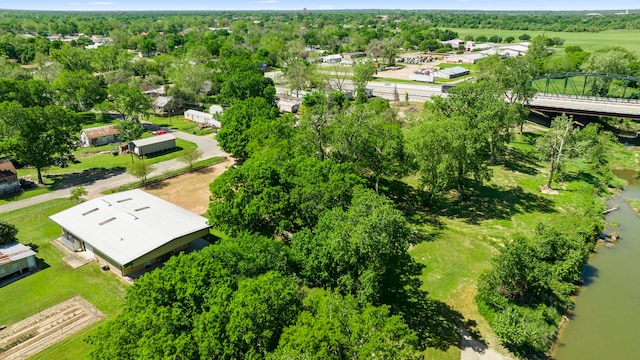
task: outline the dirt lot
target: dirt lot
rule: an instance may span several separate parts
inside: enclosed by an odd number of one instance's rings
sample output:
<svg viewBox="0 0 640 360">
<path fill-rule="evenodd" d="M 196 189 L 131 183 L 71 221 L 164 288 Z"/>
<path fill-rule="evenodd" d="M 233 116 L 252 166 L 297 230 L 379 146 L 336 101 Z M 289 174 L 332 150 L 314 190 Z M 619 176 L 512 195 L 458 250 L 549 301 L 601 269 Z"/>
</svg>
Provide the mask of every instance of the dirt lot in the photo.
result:
<svg viewBox="0 0 640 360">
<path fill-rule="evenodd" d="M 76 296 L 8 327 L 0 332 L 0 349 L 7 347 L 6 351 L 0 353 L 0 358 L 7 360 L 12 359 L 24 359 L 41 351 L 99 320 L 105 316 L 82 297 Z"/>
<path fill-rule="evenodd" d="M 215 178 L 225 171 L 228 167 L 233 165 L 236 160 L 229 160 L 224 162 L 195 171 L 146 186 L 143 190 L 193 212 L 197 214 L 205 214 L 208 207 L 210 194 L 209 185 Z"/>
</svg>

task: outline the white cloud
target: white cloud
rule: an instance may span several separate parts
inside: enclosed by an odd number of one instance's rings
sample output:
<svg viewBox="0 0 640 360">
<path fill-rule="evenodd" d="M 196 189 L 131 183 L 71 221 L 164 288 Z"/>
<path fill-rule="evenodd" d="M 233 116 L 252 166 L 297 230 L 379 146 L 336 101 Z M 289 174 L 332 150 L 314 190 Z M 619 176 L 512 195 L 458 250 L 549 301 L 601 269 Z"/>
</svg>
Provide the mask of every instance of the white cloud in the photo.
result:
<svg viewBox="0 0 640 360">
<path fill-rule="evenodd" d="M 111 5 L 114 3 L 110 2 L 92 2 L 89 4 L 96 5 Z"/>
<path fill-rule="evenodd" d="M 75 6 L 80 6 L 81 4 L 82 3 L 73 2 L 69 2 L 68 5 Z"/>
<path fill-rule="evenodd" d="M 269 4 L 273 3 L 277 3 L 280 1 L 278 0 L 259 0 L 261 1 L 257 1 L 257 3 Z"/>
</svg>

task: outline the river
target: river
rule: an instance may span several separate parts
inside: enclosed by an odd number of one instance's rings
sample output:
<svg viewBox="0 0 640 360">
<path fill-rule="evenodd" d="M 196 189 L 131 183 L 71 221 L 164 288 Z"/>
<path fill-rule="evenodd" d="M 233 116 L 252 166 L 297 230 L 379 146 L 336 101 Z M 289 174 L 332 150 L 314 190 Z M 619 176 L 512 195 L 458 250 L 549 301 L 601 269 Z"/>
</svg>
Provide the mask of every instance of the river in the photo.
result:
<svg viewBox="0 0 640 360">
<path fill-rule="evenodd" d="M 615 222 L 619 224 L 619 228 L 606 230 L 607 232 L 618 231 L 621 239 L 612 247 L 600 246 L 585 268 L 584 273 L 585 282 L 575 299 L 575 307 L 569 316 L 570 321 L 561 331 L 553 353 L 553 358 L 560 360 L 589 359 L 640 359 L 640 339 L 638 332 L 640 321 L 640 219 L 630 208 L 624 198 L 640 199 L 640 182 L 634 178 L 635 172 L 621 171 L 615 174 L 629 181 L 629 185 L 617 196 L 607 202 L 608 207 L 619 206 L 619 210 L 609 213 L 605 219 L 610 223 Z"/>
</svg>

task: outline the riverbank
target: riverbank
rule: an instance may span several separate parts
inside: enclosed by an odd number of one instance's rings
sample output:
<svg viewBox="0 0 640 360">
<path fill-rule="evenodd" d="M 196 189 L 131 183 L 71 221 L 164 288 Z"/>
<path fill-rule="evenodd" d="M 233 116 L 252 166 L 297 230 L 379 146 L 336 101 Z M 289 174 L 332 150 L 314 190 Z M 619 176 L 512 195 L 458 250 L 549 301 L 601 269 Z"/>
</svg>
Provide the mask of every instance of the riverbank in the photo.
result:
<svg viewBox="0 0 640 360">
<path fill-rule="evenodd" d="M 640 224 L 637 213 L 629 204 L 630 200 L 637 201 L 640 197 L 640 183 L 633 177 L 628 177 L 636 171 L 629 171 L 621 177 L 629 180 L 629 185 L 608 200 L 608 206 L 619 206 L 619 210 L 606 215 L 607 223 L 615 225 L 607 231 L 619 233 L 619 239 L 614 246 L 601 246 L 595 255 L 591 257 L 584 270 L 584 284 L 573 300 L 575 307 L 569 314 L 570 319 L 560 330 L 552 354 L 558 360 L 582 358 L 607 358 L 630 359 L 636 357 L 635 332 L 640 316 L 637 310 L 637 300 L 640 296 L 640 286 L 637 281 L 640 272 L 637 268 L 637 259 L 640 254 Z"/>
<path fill-rule="evenodd" d="M 583 224 L 585 211 L 597 214 L 607 209 L 602 198 L 606 193 L 609 184 L 589 175 L 591 171 L 589 165 L 582 161 L 571 161 L 566 164 L 562 182 L 552 184 L 555 194 L 541 193 L 539 189 L 546 181 L 548 164 L 540 161 L 534 145 L 537 137 L 547 129 L 530 123 L 522 135 L 518 135 L 511 144 L 509 152 L 503 164 L 492 167 L 492 180 L 475 189 L 471 200 L 461 203 L 456 199 L 443 199 L 432 208 L 414 210 L 412 222 L 418 238 L 423 239 L 409 251 L 417 261 L 425 266 L 422 277 L 424 287 L 432 297 L 445 302 L 461 315 L 476 338 L 506 357 L 515 357 L 505 349 L 485 318 L 480 315 L 475 300 L 478 279 L 481 274 L 493 266 L 492 259 L 517 237 L 535 238 L 534 233 L 538 224 L 564 229 L 577 229 Z M 618 143 L 607 143 L 607 153 L 610 157 L 612 166 L 635 164 L 634 154 Z M 445 351 L 431 349 L 425 354 L 429 359 L 458 359 L 460 353 L 459 349 Z M 406 179 L 407 184 L 417 185 L 417 179 Z"/>
</svg>

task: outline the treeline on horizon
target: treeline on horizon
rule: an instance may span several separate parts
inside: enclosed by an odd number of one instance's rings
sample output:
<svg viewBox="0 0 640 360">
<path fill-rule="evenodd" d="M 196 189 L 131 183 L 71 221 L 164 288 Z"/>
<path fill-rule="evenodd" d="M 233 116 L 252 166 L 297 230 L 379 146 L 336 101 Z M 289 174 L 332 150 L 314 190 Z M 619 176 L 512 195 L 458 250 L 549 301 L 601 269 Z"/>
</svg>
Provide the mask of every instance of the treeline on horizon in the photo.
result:
<svg viewBox="0 0 640 360">
<path fill-rule="evenodd" d="M 115 29 L 123 29 L 141 20 L 145 20 L 149 23 L 161 20 L 166 20 L 167 27 L 161 31 L 172 32 L 190 27 L 205 26 L 228 26 L 235 21 L 250 19 L 264 23 L 298 21 L 307 27 L 341 24 L 345 25 L 356 24 L 377 27 L 400 27 L 400 23 L 407 22 L 415 26 L 458 28 L 572 32 L 597 32 L 607 30 L 632 29 L 640 29 L 640 10 L 632 10 L 629 14 L 619 15 L 619 10 L 596 11 L 576 11 L 491 11 L 469 10 L 409 10 L 387 9 L 339 10 L 309 10 L 305 13 L 301 10 L 223 11 L 205 10 L 167 11 L 56 11 L 0 10 L 0 30 L 12 33 L 57 34 L 67 35 L 63 32 L 50 32 L 49 23 L 72 23 L 70 30 L 74 28 L 82 29 L 85 23 L 97 21 L 102 25 L 88 27 L 96 31 L 92 34 L 105 35 Z M 23 26 L 24 23 L 31 24 L 34 20 L 37 24 L 35 33 L 32 26 Z"/>
</svg>

